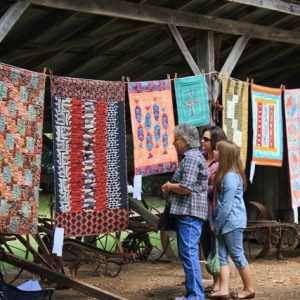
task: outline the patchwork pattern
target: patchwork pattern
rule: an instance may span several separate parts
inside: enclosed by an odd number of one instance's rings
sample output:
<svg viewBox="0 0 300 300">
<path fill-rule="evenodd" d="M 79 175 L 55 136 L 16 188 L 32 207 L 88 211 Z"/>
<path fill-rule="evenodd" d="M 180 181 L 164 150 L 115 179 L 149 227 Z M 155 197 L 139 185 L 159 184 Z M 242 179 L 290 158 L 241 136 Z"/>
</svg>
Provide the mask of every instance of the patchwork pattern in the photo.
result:
<svg viewBox="0 0 300 300">
<path fill-rule="evenodd" d="M 112 82 L 85 80 L 70 78 L 52 77 L 52 108 L 54 135 L 55 163 L 56 213 L 56 227 L 65 227 L 65 236 L 72 236 L 93 235 L 106 232 L 120 231 L 126 228 L 128 221 L 127 183 L 126 168 L 126 162 L 124 101 L 125 95 L 123 82 Z"/>
<path fill-rule="evenodd" d="M 33 234 L 37 233 L 41 159 L 43 119 L 45 84 L 45 75 L 18 68 L 0 64 L 0 173 L 0 233 L 27 234 Z"/>
<path fill-rule="evenodd" d="M 205 75 L 197 75 L 195 76 L 187 77 L 174 80 L 177 107 L 178 117 L 178 124 L 187 123 L 194 126 L 198 126 L 208 124 L 210 121 L 210 114 L 208 94 L 207 86 L 206 82 Z"/>
<path fill-rule="evenodd" d="M 293 90 L 285 90 L 285 97 L 284 95 L 286 126 L 287 143 L 288 151 L 289 169 L 290 177 L 290 184 L 292 200 L 292 207 L 300 207 L 300 89 L 295 89 Z"/>
<path fill-rule="evenodd" d="M 174 172 L 177 168 L 178 162 L 176 149 L 173 144 L 174 138 L 174 129 L 175 127 L 171 88 L 170 80 L 163 80 L 159 81 L 131 82 L 128 85 L 129 100 L 131 115 L 131 119 L 134 148 L 134 157 L 135 175 L 140 175 L 145 176 L 168 172 Z"/>
<path fill-rule="evenodd" d="M 282 118 L 281 95 L 281 90 L 279 89 L 270 88 L 256 85 L 251 85 L 252 106 L 253 126 L 253 156 L 252 160 L 258 165 L 282 166 L 283 149 L 282 140 L 283 140 L 282 133 Z"/>
<path fill-rule="evenodd" d="M 236 143 L 241 149 L 241 159 L 245 167 L 246 165 L 247 154 L 248 122 L 248 90 L 249 84 L 246 82 L 239 81 L 223 75 L 222 80 L 222 103 L 224 108 L 223 113 L 223 129 L 226 134 L 228 139 Z"/>
</svg>

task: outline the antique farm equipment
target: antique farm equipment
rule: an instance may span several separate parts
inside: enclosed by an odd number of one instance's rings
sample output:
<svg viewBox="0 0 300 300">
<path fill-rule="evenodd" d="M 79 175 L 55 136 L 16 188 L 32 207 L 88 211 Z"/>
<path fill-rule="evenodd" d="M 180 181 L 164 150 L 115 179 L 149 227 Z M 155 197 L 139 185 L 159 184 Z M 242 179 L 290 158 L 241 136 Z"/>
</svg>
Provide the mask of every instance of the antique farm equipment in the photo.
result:
<svg viewBox="0 0 300 300">
<path fill-rule="evenodd" d="M 245 246 L 245 252 L 251 256 L 258 258 L 264 257 L 272 248 L 276 248 L 276 253 L 279 260 L 282 254 L 287 254 L 294 250 L 297 246 L 299 242 L 300 236 L 299 230 L 296 224 L 286 223 L 279 222 L 272 219 L 268 211 L 262 204 L 257 202 L 252 201 L 248 203 L 257 209 L 258 213 L 258 220 L 249 220 L 247 226 L 244 233 L 246 245 Z M 257 242 L 256 245 L 253 241 Z"/>
<path fill-rule="evenodd" d="M 0 234 L 0 257 L 1 261 L 12 265 L 18 268 L 22 271 L 23 270 L 39 275 L 41 278 L 46 279 L 57 284 L 57 285 L 72 288 L 82 293 L 97 299 L 106 299 L 108 300 L 125 299 L 114 294 L 71 277 L 68 269 L 64 264 L 63 259 L 52 255 L 43 239 L 41 235 L 37 234 L 30 237 L 28 235 L 24 236 L 18 235 L 10 235 Z M 17 241 L 25 247 L 24 251 L 25 255 L 22 258 L 14 254 L 14 250 L 10 243 L 13 238 L 15 243 Z M 38 245 L 38 250 L 31 245 L 33 244 L 32 237 Z M 33 257 L 33 261 L 28 260 L 29 256 Z"/>
</svg>

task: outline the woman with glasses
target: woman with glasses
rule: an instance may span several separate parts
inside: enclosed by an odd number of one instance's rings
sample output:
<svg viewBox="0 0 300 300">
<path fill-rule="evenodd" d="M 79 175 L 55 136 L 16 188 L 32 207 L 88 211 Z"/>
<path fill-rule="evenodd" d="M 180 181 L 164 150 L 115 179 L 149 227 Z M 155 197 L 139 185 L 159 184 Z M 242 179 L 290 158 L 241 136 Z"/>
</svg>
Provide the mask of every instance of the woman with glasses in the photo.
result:
<svg viewBox="0 0 300 300">
<path fill-rule="evenodd" d="M 199 135 L 197 128 L 186 124 L 180 124 L 175 127 L 174 145 L 178 154 L 183 157 L 178 168 L 172 178 L 172 182 L 167 182 L 162 185 L 162 191 L 168 194 L 168 200 L 170 203 L 170 213 L 175 215 L 178 246 L 178 251 L 185 273 L 185 279 L 186 295 L 182 297 L 176 297 L 175 300 L 203 300 L 205 297 L 204 290 L 202 286 L 202 276 L 199 261 L 199 251 L 198 244 L 201 234 L 202 224 L 207 218 L 207 165 L 203 156 L 200 150 Z"/>
<path fill-rule="evenodd" d="M 219 166 L 218 162 L 214 159 L 214 155 L 213 151 L 216 149 L 216 145 L 219 141 L 227 139 L 226 135 L 221 127 L 215 126 L 211 126 L 204 128 L 202 133 L 201 146 L 202 152 L 206 160 L 207 165 L 208 169 L 208 191 L 207 195 L 208 209 L 209 219 L 213 220 L 212 219 L 213 213 L 213 206 L 214 184 L 214 178 Z M 209 220 L 204 222 L 202 230 L 201 239 L 201 244 L 203 252 L 204 257 L 206 260 L 208 256 L 212 249 L 214 237 L 212 230 L 211 222 Z M 213 284 L 205 288 L 205 292 L 209 293 L 213 291 L 217 291 L 219 288 L 219 282 L 218 277 L 214 276 L 214 280 Z"/>
</svg>

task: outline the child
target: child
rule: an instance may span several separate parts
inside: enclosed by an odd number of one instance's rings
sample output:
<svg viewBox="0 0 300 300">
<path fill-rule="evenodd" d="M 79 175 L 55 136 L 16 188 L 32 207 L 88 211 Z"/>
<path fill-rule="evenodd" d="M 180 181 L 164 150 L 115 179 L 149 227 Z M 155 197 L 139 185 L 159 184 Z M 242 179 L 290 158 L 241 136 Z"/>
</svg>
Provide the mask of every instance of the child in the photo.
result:
<svg viewBox="0 0 300 300">
<path fill-rule="evenodd" d="M 219 242 L 220 274 L 220 289 L 208 295 L 209 299 L 221 299 L 225 300 L 230 298 L 237 299 L 250 299 L 255 297 L 255 292 L 253 288 L 251 274 L 249 266 L 244 254 L 243 245 L 243 231 L 246 226 L 247 221 L 245 205 L 243 198 L 243 193 L 246 188 L 246 181 L 240 157 L 240 149 L 236 144 L 230 141 L 219 141 L 214 153 L 215 159 L 219 161 L 219 168 L 215 177 L 215 185 L 217 193 L 217 214 L 214 223 L 214 233 Z M 230 271 L 228 263 L 228 256 L 229 254 L 238 270 L 244 285 L 243 290 L 229 294 L 229 279 Z"/>
</svg>

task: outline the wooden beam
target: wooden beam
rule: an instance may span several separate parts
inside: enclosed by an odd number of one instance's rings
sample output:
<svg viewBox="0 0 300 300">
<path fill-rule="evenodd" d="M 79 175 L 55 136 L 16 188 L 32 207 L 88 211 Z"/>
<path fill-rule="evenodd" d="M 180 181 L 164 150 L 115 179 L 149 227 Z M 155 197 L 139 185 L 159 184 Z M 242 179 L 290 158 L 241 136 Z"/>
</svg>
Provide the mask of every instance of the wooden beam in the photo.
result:
<svg viewBox="0 0 300 300">
<path fill-rule="evenodd" d="M 1 256 L 1 260 L 25 270 L 31 273 L 37 274 L 44 278 L 46 278 L 53 282 L 60 284 L 60 285 L 69 287 L 87 296 L 93 297 L 97 299 L 106 300 L 128 300 L 128 299 L 117 295 L 100 288 L 79 280 L 71 278 L 60 273 L 52 270 L 36 263 L 18 257 L 10 253 L 2 251 Z M 85 300 L 85 297 L 81 298 Z"/>
<path fill-rule="evenodd" d="M 167 64 L 173 61 L 178 55 L 178 50 L 174 51 L 172 47 L 166 51 L 164 51 L 162 55 L 157 58 L 153 58 L 150 62 L 143 66 L 139 69 L 133 72 L 131 76 L 132 79 L 137 80 L 144 80 L 149 77 L 148 73 L 149 75 L 155 72 L 155 69 L 158 69 Z M 186 43 L 187 47 L 189 47 L 189 49 L 191 49 L 193 42 L 189 39 Z"/>
<path fill-rule="evenodd" d="M 94 69 L 91 73 L 86 73 L 87 78 L 94 78 L 94 75 L 100 75 L 102 79 L 103 78 L 109 78 L 109 76 L 113 71 L 120 70 L 124 66 L 137 59 L 141 56 L 145 54 L 158 46 L 164 39 L 166 35 L 166 33 L 162 33 L 160 34 L 156 34 L 151 36 L 151 38 L 147 40 L 147 42 L 140 45 L 136 47 L 137 48 L 133 51 L 129 51 L 129 52 L 118 59 L 114 59 L 114 61 L 113 62 L 108 64 L 107 66 L 95 71 Z M 74 74 L 74 70 L 72 73 Z"/>
<path fill-rule="evenodd" d="M 61 50 L 65 48 L 74 48 L 83 46 L 84 47 L 91 43 L 95 43 L 98 41 L 102 41 L 131 33 L 137 32 L 151 28 L 156 25 L 147 25 L 145 26 L 135 27 L 130 29 L 118 30 L 104 33 L 88 37 L 69 40 L 65 42 L 56 43 L 51 45 L 47 45 L 31 44 L 32 47 L 37 47 L 37 49 L 32 49 L 31 51 L 27 51 L 22 53 L 18 53 L 10 55 L 6 55 L 0 56 L 0 60 L 2 58 L 7 61 L 12 60 L 16 60 L 30 57 L 42 54 Z"/>
<path fill-rule="evenodd" d="M 16 23 L 25 11 L 29 6 L 31 4 L 28 2 L 24 2 L 20 1 L 9 7 L 9 8 L 1 18 L 0 21 L 0 44 L 2 41 L 11 29 Z"/>
<path fill-rule="evenodd" d="M 201 74 L 201 73 L 189 50 L 188 49 L 184 41 L 175 25 L 169 24 L 168 25 L 169 29 L 181 52 L 185 60 L 188 64 L 190 68 L 194 74 L 195 75 Z"/>
<path fill-rule="evenodd" d="M 162 24 L 168 24 L 198 29 L 204 29 L 236 35 L 244 35 L 260 39 L 295 44 L 300 44 L 300 32 L 297 32 L 248 23 L 245 23 L 233 20 L 220 18 L 165 8 L 141 4 L 118 0 L 87 0 L 83 2 L 79 0 L 31 0 L 31 3 L 42 6 L 50 7 L 58 9 L 62 9 L 97 15 L 104 15 L 119 18 Z"/>
<path fill-rule="evenodd" d="M 225 1 L 243 4 L 261 8 L 272 10 L 298 16 L 300 16 L 300 5 L 286 2 L 287 1 L 273 0 L 227 0 Z"/>
<path fill-rule="evenodd" d="M 225 63 L 222 68 L 220 73 L 223 74 L 227 74 L 225 75 L 230 76 L 240 57 L 246 46 L 248 41 L 249 41 L 249 37 L 247 36 L 241 36 L 236 42 Z"/>
</svg>

